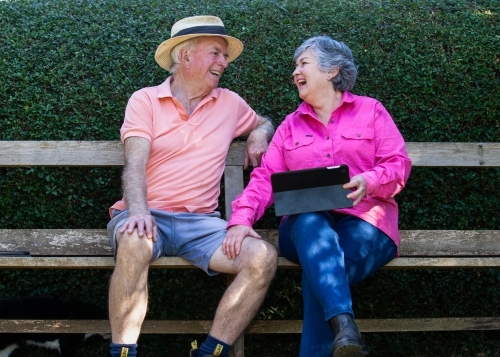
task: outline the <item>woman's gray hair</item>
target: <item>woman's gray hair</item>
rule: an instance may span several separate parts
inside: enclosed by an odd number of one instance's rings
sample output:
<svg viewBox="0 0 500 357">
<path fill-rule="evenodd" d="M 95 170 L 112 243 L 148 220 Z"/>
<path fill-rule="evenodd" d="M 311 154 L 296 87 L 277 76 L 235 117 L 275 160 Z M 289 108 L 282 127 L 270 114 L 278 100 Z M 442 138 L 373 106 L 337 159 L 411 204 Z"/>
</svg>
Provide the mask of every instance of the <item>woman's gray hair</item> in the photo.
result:
<svg viewBox="0 0 500 357">
<path fill-rule="evenodd" d="M 351 50 L 343 42 L 337 41 L 327 36 L 317 36 L 307 40 L 295 51 L 294 58 L 295 63 L 298 57 L 308 49 L 314 54 L 318 61 L 318 66 L 321 71 L 326 72 L 339 68 L 339 72 L 332 80 L 334 89 L 340 91 L 350 91 L 354 86 L 358 73 Z"/>
<path fill-rule="evenodd" d="M 173 75 L 174 75 L 178 68 L 180 63 L 180 53 L 182 49 L 190 49 L 195 46 L 199 37 L 196 37 L 189 39 L 180 43 L 173 48 L 170 53 L 171 61 L 171 65 L 169 69 L 169 72 Z"/>
</svg>

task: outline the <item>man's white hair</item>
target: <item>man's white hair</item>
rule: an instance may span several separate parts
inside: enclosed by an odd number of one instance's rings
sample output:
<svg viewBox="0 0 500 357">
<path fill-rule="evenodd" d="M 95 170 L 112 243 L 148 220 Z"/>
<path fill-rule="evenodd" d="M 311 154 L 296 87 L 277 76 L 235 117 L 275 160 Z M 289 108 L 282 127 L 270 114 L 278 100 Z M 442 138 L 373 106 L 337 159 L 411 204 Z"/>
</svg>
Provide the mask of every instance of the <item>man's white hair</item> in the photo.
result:
<svg viewBox="0 0 500 357">
<path fill-rule="evenodd" d="M 190 49 L 194 47 L 197 43 L 200 37 L 196 37 L 192 38 L 182 42 L 174 47 L 171 51 L 170 56 L 171 56 L 172 64 L 170 67 L 169 71 L 173 76 L 177 70 L 179 66 L 180 62 L 180 53 L 182 49 Z"/>
</svg>

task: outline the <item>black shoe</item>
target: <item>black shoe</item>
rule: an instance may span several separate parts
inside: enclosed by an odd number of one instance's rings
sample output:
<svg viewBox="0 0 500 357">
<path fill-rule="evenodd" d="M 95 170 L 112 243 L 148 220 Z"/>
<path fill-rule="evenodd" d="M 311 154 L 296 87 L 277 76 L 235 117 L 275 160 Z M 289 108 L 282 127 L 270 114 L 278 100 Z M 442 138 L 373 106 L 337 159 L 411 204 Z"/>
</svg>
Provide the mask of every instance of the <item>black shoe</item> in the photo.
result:
<svg viewBox="0 0 500 357">
<path fill-rule="evenodd" d="M 335 333 L 335 337 L 332 349 L 332 353 L 333 357 L 361 357 L 367 355 L 368 351 L 364 339 L 360 333 L 357 326 L 354 321 L 352 314 L 343 313 L 333 317 L 330 321 Z"/>
<path fill-rule="evenodd" d="M 199 356 L 199 349 L 192 349 L 190 352 L 190 357 L 216 357 L 212 355 Z"/>
</svg>

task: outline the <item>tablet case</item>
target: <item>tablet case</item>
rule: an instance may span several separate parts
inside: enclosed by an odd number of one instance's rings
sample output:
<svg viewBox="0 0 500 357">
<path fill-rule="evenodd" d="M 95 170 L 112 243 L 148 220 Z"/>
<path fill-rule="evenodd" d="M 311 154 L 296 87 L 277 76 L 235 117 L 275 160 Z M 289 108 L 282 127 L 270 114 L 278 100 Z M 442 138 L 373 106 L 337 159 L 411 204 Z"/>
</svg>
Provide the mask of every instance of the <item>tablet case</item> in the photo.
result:
<svg viewBox="0 0 500 357">
<path fill-rule="evenodd" d="M 352 207 L 352 200 L 345 197 L 352 191 L 341 186 L 350 181 L 348 166 L 344 164 L 340 166 L 316 168 L 275 173 L 271 174 L 271 181 L 273 192 L 274 203 L 276 216 L 281 216 L 309 212 L 321 211 L 342 208 Z"/>
</svg>

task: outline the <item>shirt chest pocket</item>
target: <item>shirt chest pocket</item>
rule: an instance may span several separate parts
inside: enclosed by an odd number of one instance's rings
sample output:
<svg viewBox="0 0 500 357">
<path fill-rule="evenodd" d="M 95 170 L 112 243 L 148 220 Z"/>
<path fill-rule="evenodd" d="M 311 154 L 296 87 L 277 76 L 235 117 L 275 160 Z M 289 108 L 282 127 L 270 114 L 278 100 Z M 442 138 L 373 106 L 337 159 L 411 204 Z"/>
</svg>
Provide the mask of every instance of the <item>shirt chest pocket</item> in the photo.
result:
<svg viewBox="0 0 500 357">
<path fill-rule="evenodd" d="M 341 148 L 343 161 L 350 166 L 366 167 L 372 167 L 375 159 L 374 134 L 374 128 L 361 128 L 359 129 L 353 128 L 343 130 L 341 134 L 342 139 L 341 142 Z"/>
<path fill-rule="evenodd" d="M 290 138 L 284 142 L 284 158 L 286 165 L 289 170 L 295 170 L 308 168 L 312 168 L 314 163 L 314 137 L 311 135 L 304 135 Z"/>
</svg>

